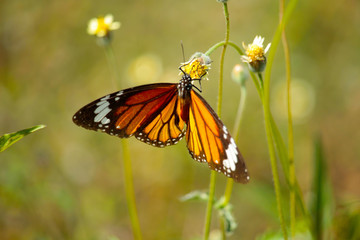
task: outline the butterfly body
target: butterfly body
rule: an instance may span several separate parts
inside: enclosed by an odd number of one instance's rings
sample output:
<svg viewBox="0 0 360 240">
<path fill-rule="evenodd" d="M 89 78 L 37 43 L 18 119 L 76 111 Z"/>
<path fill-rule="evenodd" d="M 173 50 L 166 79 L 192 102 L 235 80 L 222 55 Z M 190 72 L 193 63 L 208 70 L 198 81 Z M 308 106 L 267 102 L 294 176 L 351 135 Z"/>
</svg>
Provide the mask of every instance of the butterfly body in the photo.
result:
<svg viewBox="0 0 360 240">
<path fill-rule="evenodd" d="M 111 135 L 123 138 L 134 136 L 140 141 L 156 147 L 164 147 L 177 144 L 185 135 L 189 152 L 192 158 L 200 162 L 207 162 L 210 168 L 222 173 L 238 182 L 245 183 L 249 181 L 247 170 L 243 159 L 233 139 L 224 125 L 211 107 L 193 88 L 199 89 L 193 85 L 193 81 L 202 79 L 193 79 L 184 72 L 179 84 L 169 83 L 160 83 L 144 85 L 119 91 L 105 96 L 88 104 L 79 110 L 73 117 L 74 123 L 87 129 L 102 131 Z"/>
</svg>

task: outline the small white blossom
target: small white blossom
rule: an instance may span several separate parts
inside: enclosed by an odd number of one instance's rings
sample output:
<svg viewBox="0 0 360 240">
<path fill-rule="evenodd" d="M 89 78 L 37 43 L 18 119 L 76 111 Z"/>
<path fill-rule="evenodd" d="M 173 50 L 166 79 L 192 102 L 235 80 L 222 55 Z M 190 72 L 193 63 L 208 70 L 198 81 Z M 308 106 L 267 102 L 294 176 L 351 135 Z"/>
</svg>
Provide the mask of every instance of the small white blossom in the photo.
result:
<svg viewBox="0 0 360 240">
<path fill-rule="evenodd" d="M 120 28 L 120 22 L 115 22 L 113 19 L 113 15 L 108 13 L 105 17 L 101 16 L 97 18 L 94 18 L 89 21 L 87 30 L 88 34 L 97 36 L 98 37 L 104 37 L 108 36 L 111 31 L 115 30 Z"/>
<path fill-rule="evenodd" d="M 265 55 L 268 51 L 271 45 L 271 43 L 268 44 L 264 50 L 263 42 L 264 44 L 264 38 L 260 36 L 256 36 L 253 41 L 253 43 L 247 45 L 247 47 L 243 42 L 243 46 L 245 50 L 246 55 L 241 56 L 242 61 L 248 63 L 251 70 L 255 72 L 259 72 L 263 71 L 266 65 L 266 59 Z"/>
</svg>

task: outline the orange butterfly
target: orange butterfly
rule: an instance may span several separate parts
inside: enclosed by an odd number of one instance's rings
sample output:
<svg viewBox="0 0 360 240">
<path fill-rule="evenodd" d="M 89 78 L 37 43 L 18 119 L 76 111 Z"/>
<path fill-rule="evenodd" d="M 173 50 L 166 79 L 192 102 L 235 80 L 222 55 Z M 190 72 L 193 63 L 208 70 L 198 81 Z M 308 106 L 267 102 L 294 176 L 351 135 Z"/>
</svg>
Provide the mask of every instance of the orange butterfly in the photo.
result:
<svg viewBox="0 0 360 240">
<path fill-rule="evenodd" d="M 244 160 L 237 147 L 234 140 L 230 135 L 227 129 L 214 111 L 209 105 L 193 88 L 202 91 L 192 84 L 196 80 L 200 82 L 202 77 L 208 72 L 201 59 L 196 59 L 180 67 L 182 77 L 179 83 L 158 83 L 139 86 L 112 93 L 90 103 L 79 110 L 73 117 L 74 123 L 87 129 L 94 130 L 100 130 L 108 134 L 122 138 L 127 138 L 134 135 L 140 141 L 156 147 L 163 147 L 174 145 L 186 135 L 187 146 L 192 158 L 200 162 L 207 162 L 211 169 L 222 173 L 238 182 L 246 183 L 250 180 Z"/>
</svg>

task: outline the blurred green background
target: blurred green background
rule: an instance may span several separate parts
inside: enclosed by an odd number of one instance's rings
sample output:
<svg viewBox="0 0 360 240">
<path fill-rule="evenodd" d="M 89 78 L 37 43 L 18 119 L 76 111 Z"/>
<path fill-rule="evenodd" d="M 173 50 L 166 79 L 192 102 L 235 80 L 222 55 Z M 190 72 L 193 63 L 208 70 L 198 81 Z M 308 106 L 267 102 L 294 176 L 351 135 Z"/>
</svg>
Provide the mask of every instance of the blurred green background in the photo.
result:
<svg viewBox="0 0 360 240">
<path fill-rule="evenodd" d="M 87 23 L 90 19 L 102 14 L 112 13 L 122 24 L 121 28 L 114 32 L 113 47 L 117 59 L 122 88 L 154 82 L 175 82 L 179 81 L 178 66 L 183 60 L 180 41 L 184 44 L 186 59 L 196 51 L 205 51 L 217 42 L 223 40 L 225 32 L 222 5 L 214 1 L 177 1 L 169 0 L 147 1 L 83 1 L 1 0 L 0 5 L 0 135 L 44 123 L 48 127 L 28 136 L 0 154 L 0 239 L 108 239 L 112 236 L 122 239 L 131 239 L 132 235 L 125 199 L 120 139 L 78 128 L 71 120 L 73 114 L 82 106 L 97 98 L 117 90 L 112 83 L 114 75 L 107 63 L 104 50 L 96 44 L 95 38 L 86 34 Z M 287 34 L 290 45 L 292 65 L 296 172 L 306 200 L 310 200 L 314 166 L 314 135 L 321 135 L 333 197 L 332 213 L 335 220 L 329 218 L 326 222 L 327 230 L 334 232 L 334 221 L 339 226 L 346 223 L 340 212 L 359 213 L 360 181 L 360 132 L 358 128 L 360 120 L 360 1 L 315 1 L 300 1 L 287 27 Z M 179 198 L 192 190 L 207 190 L 210 171 L 206 165 L 195 162 L 187 152 L 185 141 L 165 149 L 152 148 L 132 138 L 128 140 L 130 147 L 138 211 L 144 239 L 190 239 L 201 236 L 205 217 L 205 204 L 197 202 L 180 203 Z M 238 145 L 246 160 L 252 181 L 246 185 L 235 184 L 232 200 L 238 227 L 232 239 L 253 239 L 266 231 L 279 229 L 263 120 L 262 107 L 253 83 L 250 79 L 247 84 L 249 92 Z M 265 45 L 270 41 L 278 23 L 278 1 L 238 1 L 232 0 L 229 4 L 231 30 L 230 39 L 238 44 L 252 42 L 255 35 L 265 36 Z M 272 74 L 272 111 L 285 139 L 287 132 L 286 106 L 284 100 L 285 74 L 282 48 L 279 46 Z M 226 58 L 222 121 L 232 130 L 239 97 L 239 86 L 229 78 L 232 68 L 241 58 L 229 47 Z M 220 50 L 211 55 L 213 62 L 208 81 L 202 81 L 203 95 L 216 110 Z M 216 195 L 221 196 L 227 179 L 223 176 L 219 176 Z M 218 228 L 218 217 L 214 214 L 213 229 Z"/>
</svg>

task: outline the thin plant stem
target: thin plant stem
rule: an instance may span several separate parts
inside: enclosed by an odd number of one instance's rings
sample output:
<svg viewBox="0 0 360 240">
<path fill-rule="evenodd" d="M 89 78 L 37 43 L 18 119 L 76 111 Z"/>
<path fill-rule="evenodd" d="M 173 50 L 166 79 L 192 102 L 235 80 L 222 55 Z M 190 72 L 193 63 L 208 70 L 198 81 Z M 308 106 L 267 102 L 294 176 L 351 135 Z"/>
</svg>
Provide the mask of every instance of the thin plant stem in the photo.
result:
<svg viewBox="0 0 360 240">
<path fill-rule="evenodd" d="M 215 190 L 216 178 L 217 176 L 215 171 L 211 171 L 209 189 L 209 197 L 206 210 L 205 231 L 204 229 L 204 239 L 207 240 L 209 239 L 210 229 L 212 213 L 214 201 Z"/>
<path fill-rule="evenodd" d="M 219 42 L 214 45 L 208 49 L 205 53 L 207 55 L 211 55 L 213 51 L 214 51 L 218 48 L 225 45 L 226 41 L 223 41 Z M 243 55 L 243 53 L 241 49 L 238 45 L 231 41 L 229 41 L 228 40 L 227 45 L 231 46 L 241 55 Z"/>
<path fill-rule="evenodd" d="M 240 98 L 234 128 L 233 132 L 234 134 L 236 145 L 238 142 L 238 140 L 240 125 L 245 104 L 246 97 L 247 93 L 245 83 L 241 83 L 240 93 Z M 224 199 L 223 204 L 224 208 L 227 204 L 229 204 L 232 193 L 234 182 L 233 178 L 228 178 L 224 194 Z M 225 240 L 226 238 L 225 219 L 223 218 L 225 217 L 221 218 L 221 223 L 222 239 Z"/>
<path fill-rule="evenodd" d="M 238 138 L 239 134 L 240 126 L 241 121 L 245 104 L 246 97 L 247 93 L 245 83 L 242 83 L 240 90 L 240 98 L 238 107 L 237 114 L 234 127 L 233 133 L 234 133 L 235 142 L 238 143 Z M 231 197 L 233 186 L 234 180 L 228 177 L 224 195 L 224 200 L 223 204 L 226 205 L 229 203 Z"/>
<path fill-rule="evenodd" d="M 294 154 L 293 130 L 291 106 L 291 73 L 290 52 L 289 47 L 286 35 L 285 27 L 282 32 L 282 41 L 285 59 L 286 75 L 287 106 L 288 116 L 288 150 L 289 172 L 289 178 L 290 192 L 289 196 L 290 204 L 290 230 L 292 238 L 296 237 L 295 236 L 296 211 L 295 184 L 295 177 Z M 285 0 L 280 0 L 280 9 L 279 13 L 280 17 L 280 23 L 282 21 L 285 5 Z"/>
<path fill-rule="evenodd" d="M 285 221 L 284 216 L 282 210 L 283 209 L 281 197 L 281 191 L 279 177 L 277 164 L 276 153 L 274 143 L 274 138 L 272 133 L 271 124 L 271 120 L 270 110 L 267 106 L 267 103 L 265 99 L 264 100 L 263 104 L 263 108 L 265 123 L 265 128 L 266 132 L 269 151 L 270 158 L 270 162 L 272 171 L 274 186 L 276 198 L 278 214 L 282 231 L 283 232 L 283 236 L 285 240 L 288 239 L 287 234 Z M 260 80 L 262 79 L 261 74 L 259 74 Z M 265 92 L 264 95 L 266 94 Z"/>
<path fill-rule="evenodd" d="M 228 9 L 226 1 L 224 4 L 223 2 L 223 7 L 226 24 L 225 41 L 221 55 L 220 64 L 219 82 L 218 89 L 219 87 L 218 96 L 217 109 L 217 113 L 220 118 L 221 114 L 222 98 L 223 82 L 223 75 L 224 61 L 226 49 L 229 41 L 230 27 L 229 14 Z M 204 239 L 207 240 L 209 239 L 211 220 L 212 213 L 214 201 L 215 190 L 216 180 L 216 176 L 217 176 L 215 171 L 211 171 L 210 181 L 209 188 L 209 198 L 206 211 L 206 217 L 204 235 Z"/>
<path fill-rule="evenodd" d="M 136 205 L 135 195 L 133 181 L 132 169 L 131 162 L 129 147 L 128 146 L 127 141 L 122 139 L 121 141 L 122 145 L 123 162 L 124 166 L 125 184 L 126 199 L 128 207 L 134 238 L 136 240 L 141 240 L 142 236 L 138 217 Z"/>
<path fill-rule="evenodd" d="M 230 31 L 230 27 L 229 14 L 227 4 L 225 1 L 223 4 L 224 13 L 226 24 L 226 28 L 225 39 L 221 55 L 220 62 L 219 79 L 218 94 L 217 113 L 219 116 L 220 117 L 221 116 L 222 102 L 223 83 L 223 79 L 224 63 L 225 55 L 227 47 L 229 41 Z"/>
<path fill-rule="evenodd" d="M 239 136 L 239 133 L 241 121 L 242 120 L 243 112 L 245 105 L 247 93 L 246 87 L 244 82 L 241 86 L 240 91 L 240 97 L 237 114 L 234 127 L 233 133 L 234 133 L 235 140 L 236 142 Z"/>
<path fill-rule="evenodd" d="M 250 75 L 253 80 L 254 83 L 259 95 L 262 101 L 263 96 L 263 92 L 262 92 L 260 84 L 258 79 L 253 72 L 250 71 Z M 208 55 L 209 55 L 218 48 L 224 45 L 225 45 L 226 42 L 224 41 L 222 41 L 217 43 L 208 49 L 205 54 Z M 240 55 L 244 55 L 243 51 L 241 49 L 238 45 L 231 41 L 228 41 L 227 44 L 235 49 L 239 54 Z"/>
<path fill-rule="evenodd" d="M 116 58 L 112 47 L 111 43 L 109 43 L 104 46 L 104 47 L 107 60 L 110 67 L 113 75 L 112 82 L 113 86 L 117 88 L 118 88 L 118 84 L 120 83 L 118 71 Z"/>
<path fill-rule="evenodd" d="M 122 154 L 124 170 L 125 190 L 126 199 L 128 207 L 134 239 L 137 240 L 141 240 L 142 236 L 139 221 L 137 212 L 135 194 L 133 180 L 131 161 L 130 153 L 127 141 L 123 139 L 121 140 L 122 148 Z M 113 81 L 113 85 L 117 88 L 120 82 L 118 73 L 117 69 L 117 65 L 115 55 L 110 43 L 105 46 L 105 51 L 108 63 L 112 69 L 114 76 Z"/>
<path fill-rule="evenodd" d="M 273 136 L 271 124 L 270 99 L 270 81 L 272 65 L 274 60 L 276 50 L 281 38 L 281 34 L 283 30 L 285 25 L 289 18 L 296 5 L 297 0 L 290 0 L 287 6 L 282 19 L 278 26 L 273 38 L 272 43 L 268 57 L 267 66 L 265 70 L 264 85 L 263 106 L 265 122 L 265 125 L 268 141 L 271 165 L 273 173 L 275 191 L 280 222 L 284 237 L 284 239 L 287 239 L 286 225 L 284 219 L 282 212 L 282 206 L 281 199 L 280 186 L 278 176 L 276 159 L 275 150 L 273 142 Z"/>
</svg>

